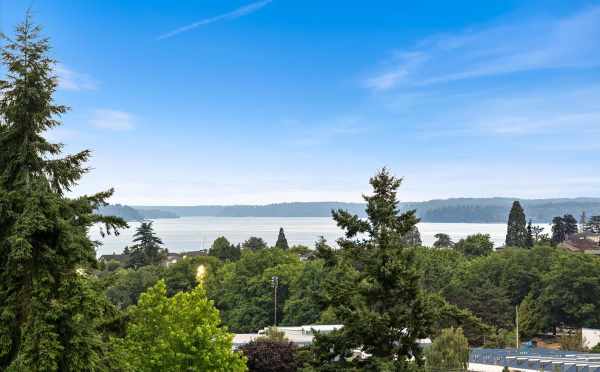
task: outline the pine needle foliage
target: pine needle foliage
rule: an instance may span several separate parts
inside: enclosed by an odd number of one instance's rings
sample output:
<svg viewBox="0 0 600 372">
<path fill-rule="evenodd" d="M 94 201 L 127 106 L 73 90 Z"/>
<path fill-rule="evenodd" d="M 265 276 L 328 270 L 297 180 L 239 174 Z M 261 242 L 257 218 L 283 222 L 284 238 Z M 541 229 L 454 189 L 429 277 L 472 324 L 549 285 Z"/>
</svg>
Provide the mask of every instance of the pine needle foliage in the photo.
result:
<svg viewBox="0 0 600 372">
<path fill-rule="evenodd" d="M 66 106 L 56 104 L 53 97 L 57 86 L 57 79 L 53 72 L 55 61 L 49 57 L 50 45 L 48 39 L 40 37 L 40 27 L 33 25 L 30 14 L 17 28 L 14 39 L 3 37 L 4 43 L 1 50 L 1 58 L 6 74 L 0 81 L 0 370 L 13 371 L 94 371 L 115 369 L 108 365 L 108 347 L 100 331 L 103 315 L 108 310 L 104 296 L 99 295 L 88 279 L 86 272 L 97 264 L 95 256 L 96 243 L 88 238 L 87 231 L 94 224 L 101 222 L 103 235 L 126 225 L 123 220 L 113 217 L 102 217 L 94 213 L 113 194 L 111 190 L 92 195 L 70 198 L 65 196 L 88 170 L 84 165 L 91 153 L 87 150 L 71 155 L 62 156 L 63 145 L 49 142 L 43 132 L 60 125 L 59 117 L 67 111 Z"/>
<path fill-rule="evenodd" d="M 336 318 L 343 322 L 344 327 L 327 335 L 318 335 L 315 350 L 320 370 L 340 370 L 405 371 L 414 370 L 422 361 L 421 350 L 417 343 L 417 339 L 428 337 L 433 317 L 427 304 L 428 300 L 419 285 L 420 275 L 416 265 L 414 250 L 407 248 L 405 236 L 411 233 L 418 221 L 414 210 L 400 214 L 396 195 L 402 181 L 394 177 L 385 167 L 369 181 L 373 189 L 373 195 L 363 197 L 367 203 L 367 219 L 362 219 L 343 210 L 333 211 L 333 217 L 339 227 L 345 231 L 345 237 L 338 240 L 341 251 L 341 260 L 332 268 L 325 281 L 327 304 L 335 309 Z M 362 357 L 356 357 L 357 350 L 362 351 Z"/>
</svg>

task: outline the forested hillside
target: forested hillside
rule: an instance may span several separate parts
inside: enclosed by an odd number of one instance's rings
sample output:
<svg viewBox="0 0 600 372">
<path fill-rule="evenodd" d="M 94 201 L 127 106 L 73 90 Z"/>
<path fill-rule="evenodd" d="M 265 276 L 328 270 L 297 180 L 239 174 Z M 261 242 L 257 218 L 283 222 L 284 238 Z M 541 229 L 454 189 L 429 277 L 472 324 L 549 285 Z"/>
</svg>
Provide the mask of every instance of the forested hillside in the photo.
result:
<svg viewBox="0 0 600 372">
<path fill-rule="evenodd" d="M 298 202 L 263 205 L 203 206 L 134 206 L 139 213 L 147 218 L 165 218 L 163 217 L 150 217 L 150 213 L 164 212 L 172 217 L 179 216 L 184 217 L 197 216 L 234 217 L 331 217 L 331 210 L 344 209 L 363 218 L 365 205 L 361 203 L 321 202 Z M 422 202 L 399 203 L 400 210 L 404 211 L 416 209 L 418 217 L 424 222 L 465 223 L 506 223 L 511 204 L 516 199 L 508 198 L 456 198 L 454 199 L 434 200 Z M 549 223 L 554 216 L 569 214 L 579 217 L 584 210 L 587 215 L 600 215 L 600 198 L 577 198 L 575 199 L 520 199 L 528 217 L 532 219 L 534 223 Z"/>
</svg>

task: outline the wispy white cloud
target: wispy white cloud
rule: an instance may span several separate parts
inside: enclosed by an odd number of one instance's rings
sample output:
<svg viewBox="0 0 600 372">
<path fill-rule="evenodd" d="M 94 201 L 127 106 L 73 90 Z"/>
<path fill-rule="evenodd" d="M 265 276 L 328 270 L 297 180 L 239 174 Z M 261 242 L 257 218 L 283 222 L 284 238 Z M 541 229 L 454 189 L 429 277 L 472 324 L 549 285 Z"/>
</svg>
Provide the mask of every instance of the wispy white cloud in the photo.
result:
<svg viewBox="0 0 600 372">
<path fill-rule="evenodd" d="M 482 95 L 476 99 L 447 96 L 448 104 L 442 109 L 430 109 L 438 104 L 436 95 L 431 100 L 425 95 L 420 96 L 421 105 L 406 111 L 421 122 L 429 123 L 421 128 L 421 135 L 427 138 L 448 137 L 491 136 L 498 138 L 498 136 L 523 138 L 527 136 L 549 136 L 557 138 L 574 138 L 578 136 L 587 139 L 598 138 L 600 123 L 600 85 L 591 85 L 585 88 L 571 89 L 535 89 L 524 92 L 499 92 Z"/>
<path fill-rule="evenodd" d="M 136 119 L 135 116 L 127 112 L 108 109 L 98 109 L 93 112 L 90 124 L 95 127 L 102 129 L 106 129 L 116 131 L 125 131 L 132 130 L 135 126 Z"/>
<path fill-rule="evenodd" d="M 482 77 L 536 70 L 562 68 L 580 68 L 600 66 L 600 50 L 597 46 L 600 39 L 600 6 L 595 6 L 561 18 L 531 19 L 514 23 L 466 31 L 450 35 L 438 35 L 419 41 L 411 51 L 395 54 L 382 71 L 365 80 L 365 86 L 374 90 L 388 90 L 405 85 L 412 86 L 429 85 Z"/>
<path fill-rule="evenodd" d="M 87 74 L 74 71 L 61 64 L 57 64 L 54 69 L 56 75 L 58 79 L 58 88 L 64 90 L 73 91 L 96 90 L 98 85 L 97 81 L 94 80 L 91 76 Z"/>
<path fill-rule="evenodd" d="M 160 40 L 167 39 L 182 33 L 213 23 L 221 21 L 233 20 L 244 16 L 254 12 L 264 7 L 273 1 L 271 0 L 263 0 L 246 5 L 227 13 L 204 19 L 176 29 L 161 35 L 156 39 Z"/>
</svg>

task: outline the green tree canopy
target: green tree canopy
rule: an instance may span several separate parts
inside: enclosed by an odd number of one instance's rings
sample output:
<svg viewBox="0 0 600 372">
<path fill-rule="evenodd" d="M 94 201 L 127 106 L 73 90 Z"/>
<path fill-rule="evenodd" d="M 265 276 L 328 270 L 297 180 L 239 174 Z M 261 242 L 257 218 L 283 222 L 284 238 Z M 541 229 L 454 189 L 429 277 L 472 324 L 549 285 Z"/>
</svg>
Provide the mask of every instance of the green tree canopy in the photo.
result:
<svg viewBox="0 0 600 372">
<path fill-rule="evenodd" d="M 199 285 L 190 292 L 180 292 L 171 298 L 167 297 L 167 288 L 162 280 L 141 295 L 138 304 L 131 309 L 125 338 L 121 342 L 123 354 L 127 359 L 128 367 L 133 371 L 166 371 L 170 370 L 183 371 L 246 371 L 245 362 L 241 355 L 232 350 L 233 335 L 227 332 L 227 329 L 222 327 L 219 313 L 207 298 L 203 286 Z"/>
<path fill-rule="evenodd" d="M 226 263 L 207 279 L 207 288 L 210 298 L 214 299 L 216 306 L 221 312 L 224 323 L 234 331 L 243 333 L 254 332 L 262 328 L 273 324 L 274 301 L 271 280 L 273 276 L 279 276 L 278 297 L 278 319 L 285 319 L 285 304 L 289 297 L 289 289 L 296 281 L 303 269 L 302 263 L 298 257 L 289 251 L 273 248 L 269 248 L 256 251 L 244 250 L 240 260 Z"/>
<path fill-rule="evenodd" d="M 432 345 L 427 349 L 426 356 L 426 365 L 428 370 L 433 371 L 453 371 L 460 370 L 465 371 L 467 370 L 469 355 L 469 345 L 466 337 L 465 337 L 461 328 L 450 328 L 442 330 L 439 336 L 434 339 Z"/>
<path fill-rule="evenodd" d="M 289 249 L 289 247 L 283 228 L 280 228 L 278 235 L 277 241 L 276 242 L 275 247 L 285 250 Z"/>
<path fill-rule="evenodd" d="M 247 249 L 252 251 L 256 251 L 258 250 L 267 248 L 267 244 L 262 238 L 258 237 L 251 237 L 243 243 L 242 244 L 242 249 Z"/>
<path fill-rule="evenodd" d="M 58 80 L 53 71 L 55 62 L 48 54 L 50 47 L 48 39 L 40 37 L 40 28 L 33 25 L 29 13 L 24 22 L 17 27 L 14 39 L 4 38 L 1 52 L 4 76 L 0 81 L 0 370 L 13 371 L 55 371 L 106 370 L 117 367 L 110 365 L 108 354 L 109 346 L 101 335 L 104 314 L 108 309 L 106 300 L 88 280 L 89 269 L 96 267 L 95 249 L 97 244 L 88 238 L 88 230 L 95 223 L 103 223 L 102 234 L 109 233 L 116 228 L 127 226 L 123 220 L 113 217 L 99 216 L 93 213 L 112 195 L 112 190 L 93 195 L 70 198 L 65 196 L 88 170 L 84 165 L 90 155 L 89 151 L 63 156 L 63 145 L 49 142 L 43 135 L 46 130 L 60 126 L 59 118 L 68 108 L 53 102 Z"/>
<path fill-rule="evenodd" d="M 487 255 L 493 252 L 494 245 L 490 238 L 489 234 L 475 234 L 467 237 L 458 241 L 453 247 L 456 251 L 463 253 L 467 257 L 477 257 Z"/>
<path fill-rule="evenodd" d="M 209 250 L 209 255 L 218 258 L 222 261 L 234 261 L 239 259 L 241 255 L 241 251 L 240 246 L 236 246 L 230 243 L 225 237 L 221 236 L 215 240 Z"/>
<path fill-rule="evenodd" d="M 506 246 L 519 247 L 523 248 L 527 247 L 527 236 L 526 219 L 525 214 L 521 205 L 519 201 L 514 201 L 509 215 L 506 239 Z"/>
</svg>

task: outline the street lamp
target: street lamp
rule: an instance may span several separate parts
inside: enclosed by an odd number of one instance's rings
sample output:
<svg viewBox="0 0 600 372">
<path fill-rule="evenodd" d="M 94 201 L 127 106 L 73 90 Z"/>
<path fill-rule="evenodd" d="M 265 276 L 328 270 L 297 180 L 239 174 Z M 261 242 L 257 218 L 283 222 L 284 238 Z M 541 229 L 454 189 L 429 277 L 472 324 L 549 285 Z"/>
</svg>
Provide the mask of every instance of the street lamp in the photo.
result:
<svg viewBox="0 0 600 372">
<path fill-rule="evenodd" d="M 277 295 L 278 283 L 279 279 L 278 276 L 273 276 L 271 280 L 272 286 L 274 289 L 274 325 L 276 328 L 277 324 Z"/>
</svg>

